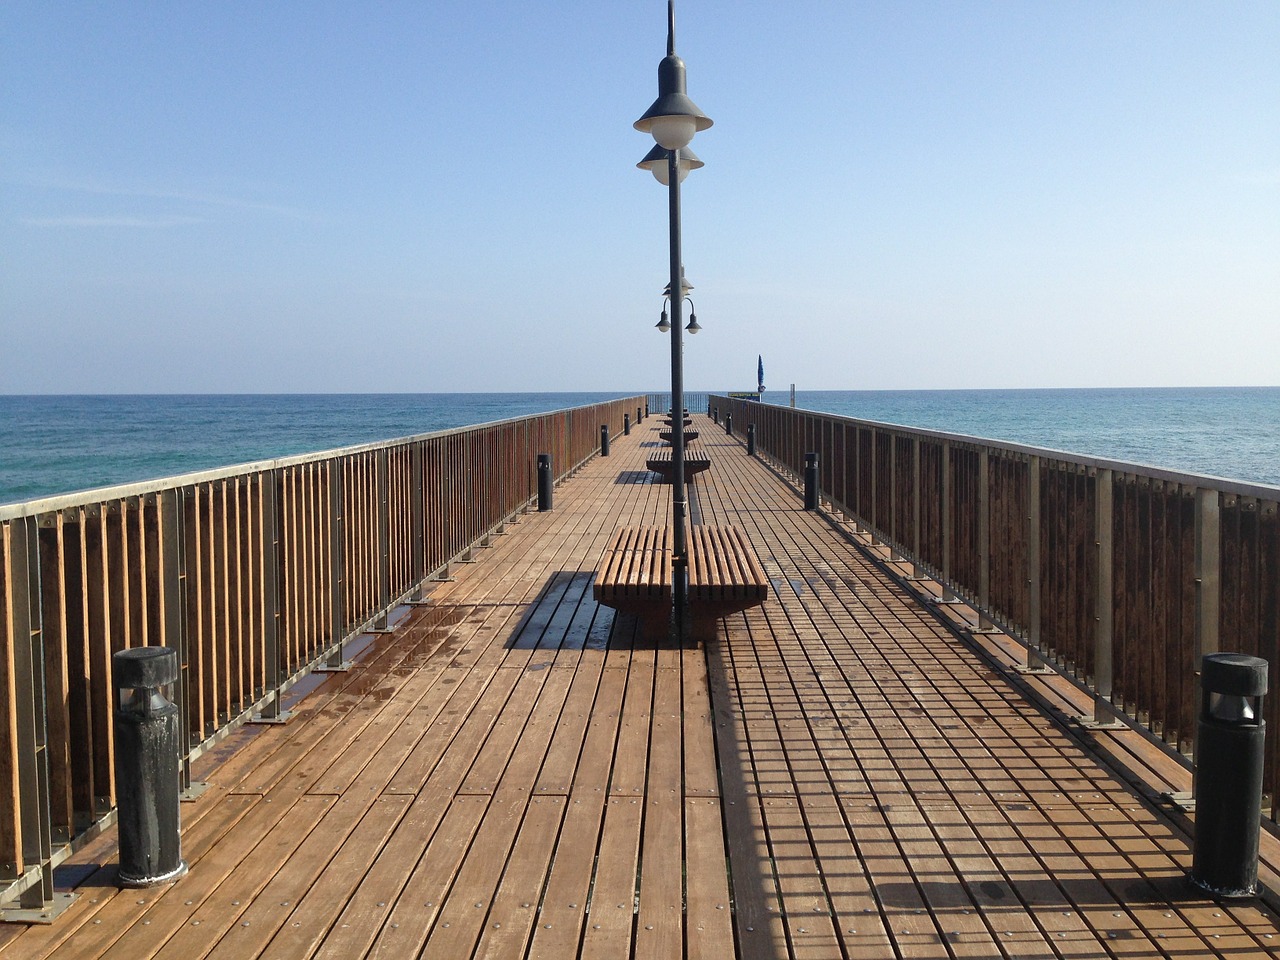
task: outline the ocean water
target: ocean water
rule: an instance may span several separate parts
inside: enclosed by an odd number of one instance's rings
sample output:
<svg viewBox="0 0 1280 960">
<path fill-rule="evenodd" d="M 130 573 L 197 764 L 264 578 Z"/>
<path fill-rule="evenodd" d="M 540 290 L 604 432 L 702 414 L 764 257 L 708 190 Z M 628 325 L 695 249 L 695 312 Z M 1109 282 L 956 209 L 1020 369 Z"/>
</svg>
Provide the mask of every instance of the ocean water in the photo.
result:
<svg viewBox="0 0 1280 960">
<path fill-rule="evenodd" d="M 0 395 L 0 505 L 117 484 L 141 481 L 261 460 L 419 434 L 597 402 L 628 394 L 598 393 L 472 394 L 179 395 L 37 396 Z"/>
<path fill-rule="evenodd" d="M 1280 485 L 1280 387 L 1242 388 L 1127 388 L 1105 389 L 889 391 L 796 391 L 797 407 L 864 419 L 1005 441 L 1234 480 Z M 765 391 L 765 402 L 788 405 L 790 391 Z"/>
<path fill-rule="evenodd" d="M 623 393 L 475 394 L 103 396 L 0 396 L 0 504 L 451 428 L 612 399 Z M 798 391 L 797 406 L 846 416 L 1014 442 L 1231 479 L 1280 485 L 1280 387 L 1263 388 L 914 391 Z M 786 390 L 765 392 L 766 402 L 788 403 Z"/>
</svg>

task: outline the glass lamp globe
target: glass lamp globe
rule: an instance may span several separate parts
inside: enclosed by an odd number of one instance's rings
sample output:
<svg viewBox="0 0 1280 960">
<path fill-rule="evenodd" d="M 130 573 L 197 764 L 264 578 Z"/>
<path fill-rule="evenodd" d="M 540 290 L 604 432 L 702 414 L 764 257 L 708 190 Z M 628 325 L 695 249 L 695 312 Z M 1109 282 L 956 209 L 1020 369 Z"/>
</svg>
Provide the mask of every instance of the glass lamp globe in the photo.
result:
<svg viewBox="0 0 1280 960">
<path fill-rule="evenodd" d="M 671 115 L 651 118 L 650 132 L 660 146 L 668 150 L 678 150 L 688 145 L 697 131 L 696 117 L 688 115 Z"/>
</svg>

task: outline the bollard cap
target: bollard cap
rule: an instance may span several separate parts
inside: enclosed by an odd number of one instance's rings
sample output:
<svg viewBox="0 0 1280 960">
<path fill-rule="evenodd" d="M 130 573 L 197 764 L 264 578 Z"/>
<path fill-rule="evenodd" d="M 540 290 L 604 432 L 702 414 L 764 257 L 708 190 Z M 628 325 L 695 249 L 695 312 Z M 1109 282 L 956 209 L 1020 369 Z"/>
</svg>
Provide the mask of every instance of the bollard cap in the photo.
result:
<svg viewBox="0 0 1280 960">
<path fill-rule="evenodd" d="M 1241 654 L 1227 653 L 1206 654 L 1201 661 L 1201 684 L 1203 689 L 1208 692 L 1241 697 L 1259 697 L 1267 694 L 1268 678 L 1268 663 L 1265 659 Z"/>
<path fill-rule="evenodd" d="M 805 460 L 806 464 L 816 464 L 818 461 L 818 453 L 814 452 L 810 452 L 805 454 Z"/>
<path fill-rule="evenodd" d="M 128 649 L 114 653 L 112 658 L 114 683 L 118 689 L 157 688 L 177 681 L 179 673 L 177 651 L 166 647 L 148 646 Z"/>
</svg>

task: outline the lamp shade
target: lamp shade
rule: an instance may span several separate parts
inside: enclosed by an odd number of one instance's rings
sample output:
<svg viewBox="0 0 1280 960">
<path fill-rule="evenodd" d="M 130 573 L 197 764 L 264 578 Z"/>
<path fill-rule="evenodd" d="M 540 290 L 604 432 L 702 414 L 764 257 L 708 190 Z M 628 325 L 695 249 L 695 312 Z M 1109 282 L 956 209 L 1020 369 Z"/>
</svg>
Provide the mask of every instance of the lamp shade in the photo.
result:
<svg viewBox="0 0 1280 960">
<path fill-rule="evenodd" d="M 641 169 L 649 170 L 660 183 L 665 186 L 669 185 L 669 165 L 668 161 L 671 151 L 656 144 L 636 166 Z M 688 148 L 677 150 L 677 176 L 679 182 L 683 182 L 689 171 L 706 165 Z"/>
<path fill-rule="evenodd" d="M 684 61 L 673 53 L 663 58 L 658 67 L 659 96 L 634 125 L 637 130 L 651 134 L 660 146 L 668 150 L 679 150 L 691 141 L 695 133 L 711 126 L 712 122 L 686 94 L 686 74 Z"/>
<path fill-rule="evenodd" d="M 682 266 L 681 271 L 681 277 L 680 282 L 682 297 L 687 297 L 689 293 L 695 287 L 687 279 L 684 274 Z M 669 299 L 670 295 L 671 284 L 668 282 L 663 289 L 663 296 Z"/>
</svg>

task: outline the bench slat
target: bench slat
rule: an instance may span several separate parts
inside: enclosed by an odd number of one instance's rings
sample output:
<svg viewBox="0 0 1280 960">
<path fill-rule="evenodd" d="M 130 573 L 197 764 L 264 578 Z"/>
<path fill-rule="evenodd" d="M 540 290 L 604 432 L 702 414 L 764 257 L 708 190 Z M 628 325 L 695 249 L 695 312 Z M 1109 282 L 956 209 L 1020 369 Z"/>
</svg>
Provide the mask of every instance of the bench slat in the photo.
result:
<svg viewBox="0 0 1280 960">
<path fill-rule="evenodd" d="M 766 601 L 770 584 L 748 540 L 738 528 L 696 525 L 688 528 L 688 563 L 691 634 L 701 640 L 711 637 L 718 618 Z M 672 595 L 672 533 L 667 526 L 621 527 L 614 534 L 601 559 L 593 590 L 596 601 L 635 613 L 645 625 L 646 633 L 654 638 L 662 636 Z"/>
</svg>

